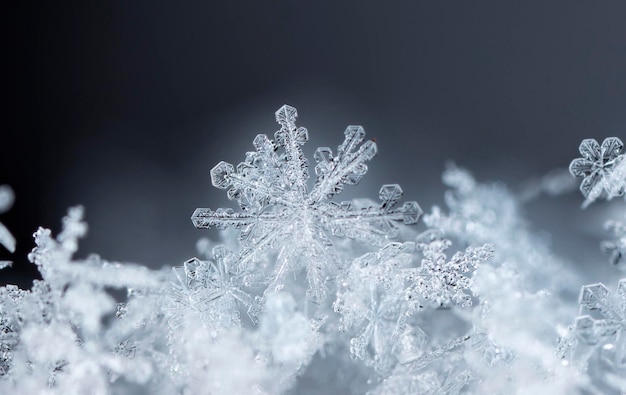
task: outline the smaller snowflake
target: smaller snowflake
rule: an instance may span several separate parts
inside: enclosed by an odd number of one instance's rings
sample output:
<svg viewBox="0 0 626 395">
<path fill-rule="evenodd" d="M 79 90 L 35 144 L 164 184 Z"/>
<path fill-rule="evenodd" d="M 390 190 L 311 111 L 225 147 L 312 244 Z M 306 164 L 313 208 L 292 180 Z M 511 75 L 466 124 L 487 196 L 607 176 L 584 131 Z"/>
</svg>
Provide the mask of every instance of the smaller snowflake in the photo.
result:
<svg viewBox="0 0 626 395">
<path fill-rule="evenodd" d="M 414 354 L 419 354 L 427 336 L 418 328 L 411 328 L 406 321 L 409 316 L 407 303 L 404 298 L 405 284 L 400 271 L 411 263 L 415 243 L 390 243 L 377 252 L 369 253 L 355 259 L 340 282 L 334 307 L 335 311 L 341 315 L 341 330 L 350 332 L 352 336 L 350 343 L 350 352 L 353 359 L 363 360 L 366 365 L 371 366 L 379 372 L 388 372 L 399 360 L 410 359 Z"/>
<path fill-rule="evenodd" d="M 573 325 L 569 327 L 569 333 L 558 340 L 557 353 L 560 357 L 580 364 L 579 366 L 584 369 L 592 356 L 597 355 L 614 367 L 621 369 L 626 368 L 626 279 L 621 279 L 618 284 L 616 294 L 612 294 L 607 287 L 600 283 L 582 286 L 579 298 L 580 314 L 575 320 Z"/>
<path fill-rule="evenodd" d="M 445 253 L 452 243 L 446 239 L 435 238 L 425 242 L 418 242 L 417 247 L 424 254 L 420 267 L 405 270 L 405 275 L 410 284 L 406 292 L 406 297 L 415 304 L 421 299 L 429 301 L 435 306 L 445 306 L 452 303 L 466 308 L 472 304 L 471 295 L 465 292 L 471 288 L 472 282 L 468 275 L 476 270 L 480 264 L 493 258 L 494 252 L 493 246 L 486 244 L 480 248 L 469 247 L 463 252 L 456 252 L 449 262 Z"/>
<path fill-rule="evenodd" d="M 233 275 L 229 269 L 229 259 L 233 257 L 224 246 L 218 246 L 213 249 L 213 261 L 202 261 L 196 258 L 189 259 L 183 265 L 173 268 L 176 279 L 171 292 L 172 300 L 171 310 L 173 314 L 170 323 L 174 326 L 181 323 L 181 318 L 185 315 L 185 311 L 194 311 L 199 314 L 202 322 L 212 327 L 230 328 L 241 324 L 238 303 L 242 304 L 247 310 L 248 315 L 254 322 L 259 312 L 258 301 L 242 290 L 242 280 L 240 276 Z"/>
<path fill-rule="evenodd" d="M 586 199 L 583 204 L 584 208 L 603 195 L 609 200 L 614 197 L 623 195 L 626 184 L 626 173 L 624 173 L 623 167 L 618 165 L 624 160 L 624 155 L 620 154 L 623 147 L 622 141 L 616 137 L 610 137 L 605 139 L 601 145 L 594 139 L 586 139 L 582 141 L 579 148 L 582 158 L 574 159 L 570 164 L 569 169 L 572 175 L 576 177 L 583 177 L 580 189 Z"/>
</svg>

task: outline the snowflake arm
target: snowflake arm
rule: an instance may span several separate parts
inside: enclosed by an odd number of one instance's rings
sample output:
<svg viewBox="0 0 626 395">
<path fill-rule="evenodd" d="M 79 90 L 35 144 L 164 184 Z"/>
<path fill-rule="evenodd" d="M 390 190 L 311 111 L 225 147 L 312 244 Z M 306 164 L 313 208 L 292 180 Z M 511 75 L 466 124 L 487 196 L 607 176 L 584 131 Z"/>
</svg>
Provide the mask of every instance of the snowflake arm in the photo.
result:
<svg viewBox="0 0 626 395">
<path fill-rule="evenodd" d="M 275 133 L 275 138 L 277 143 L 284 147 L 287 166 L 287 175 L 294 191 L 299 195 L 304 197 L 307 192 L 306 180 L 308 179 L 308 161 L 304 156 L 301 146 L 308 140 L 308 132 L 306 128 L 302 127 L 297 127 L 295 123 L 297 116 L 297 110 L 292 106 L 284 105 L 275 113 L 277 122 L 281 125 L 281 129 Z"/>
<path fill-rule="evenodd" d="M 340 205 L 336 204 L 331 204 L 327 206 L 331 213 L 324 218 L 329 219 L 328 224 L 333 235 L 355 239 L 365 243 L 371 243 L 378 246 L 382 246 L 388 238 L 397 237 L 397 223 L 416 224 L 423 213 L 417 202 L 405 202 L 402 207 L 395 207 L 404 192 L 398 184 L 388 184 L 382 186 L 379 192 L 380 207 L 370 206 L 355 209 L 350 202 L 344 202 Z"/>
<path fill-rule="evenodd" d="M 50 229 L 39 228 L 34 235 L 36 246 L 28 256 L 29 260 L 37 265 L 40 272 L 47 284 L 56 289 L 62 289 L 73 282 L 80 283 L 89 283 L 99 287 L 126 288 L 130 290 L 153 291 L 158 292 L 165 281 L 164 273 L 153 272 L 142 266 L 105 261 L 97 255 L 93 254 L 82 260 L 73 262 L 72 257 L 78 248 L 78 241 L 87 233 L 87 225 L 83 220 L 83 214 L 84 210 L 82 206 L 77 206 L 68 210 L 68 215 L 63 218 L 63 228 L 56 238 L 52 238 Z"/>
<path fill-rule="evenodd" d="M 357 184 L 366 173 L 368 168 L 365 162 L 370 160 L 377 154 L 377 147 L 376 143 L 372 141 L 368 141 L 359 148 L 359 144 L 363 141 L 365 134 L 364 129 L 360 126 L 349 126 L 344 132 L 345 140 L 338 148 L 337 156 L 333 156 L 331 148 L 325 147 L 321 147 L 316 150 L 314 157 L 318 164 L 314 169 L 318 178 L 311 193 L 311 201 L 318 202 L 340 193 L 343 189 L 344 184 L 353 185 Z"/>
</svg>

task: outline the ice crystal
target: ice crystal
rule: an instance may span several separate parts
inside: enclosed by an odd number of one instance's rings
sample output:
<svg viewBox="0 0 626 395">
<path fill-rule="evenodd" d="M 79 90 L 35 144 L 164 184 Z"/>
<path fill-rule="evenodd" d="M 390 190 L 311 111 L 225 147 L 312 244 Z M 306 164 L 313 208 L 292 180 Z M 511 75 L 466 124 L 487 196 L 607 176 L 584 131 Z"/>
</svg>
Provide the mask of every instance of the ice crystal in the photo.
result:
<svg viewBox="0 0 626 395">
<path fill-rule="evenodd" d="M 226 190 L 229 198 L 238 202 L 241 212 L 236 212 L 231 209 L 218 209 L 198 208 L 191 219 L 197 228 L 216 227 L 221 230 L 230 226 L 240 230 L 241 249 L 232 269 L 238 272 L 249 271 L 261 253 L 269 248 L 278 249 L 278 257 L 269 280 L 268 291 L 280 291 L 283 287 L 286 276 L 290 273 L 298 273 L 304 266 L 309 284 L 308 295 L 312 301 L 319 302 L 325 298 L 327 278 L 334 276 L 339 259 L 332 245 L 331 236 L 346 237 L 371 245 L 382 245 L 397 234 L 397 223 L 415 224 L 422 213 L 417 202 L 407 202 L 396 208 L 403 192 L 398 184 L 385 185 L 379 190 L 380 206 L 357 207 L 349 202 L 336 203 L 330 199 L 341 192 L 345 185 L 355 185 L 367 171 L 366 162 L 371 160 L 377 152 L 376 142 L 370 140 L 362 143 L 366 132 L 359 126 L 349 126 L 345 131 L 345 141 L 338 147 L 336 155 L 327 147 L 318 148 L 314 154 L 316 179 L 312 189 L 308 190 L 308 164 L 301 147 L 308 139 L 307 129 L 295 125 L 297 110 L 285 104 L 276 113 L 276 120 L 282 127 L 276 132 L 274 142 L 262 133 L 253 140 L 256 151 L 247 153 L 245 160 L 235 167 L 227 162 L 220 162 L 211 171 L 212 182 L 215 187 Z"/>
<path fill-rule="evenodd" d="M 237 393 L 259 395 L 305 393 L 392 394 L 561 394 L 626 392 L 626 279 L 620 280 L 615 293 L 599 283 L 582 287 L 579 299 L 580 312 L 569 329 L 559 325 L 571 319 L 572 284 L 580 284 L 572 268 L 551 253 L 544 237 L 522 220 L 519 205 L 545 194 L 559 195 L 572 184 L 556 171 L 515 195 L 501 184 L 478 183 L 468 171 L 451 165 L 444 174 L 446 208 L 434 207 L 424 220 L 427 229 L 418 233 L 399 226 L 417 222 L 422 212 L 415 201 L 398 205 L 402 192 L 398 185 L 384 185 L 380 191 L 380 205 L 364 200 L 337 203 L 332 200 L 347 185 L 356 184 L 367 170 L 366 163 L 376 154 L 376 143 L 364 140 L 363 128 L 350 125 L 336 154 L 326 147 L 316 150 L 316 179 L 308 183 L 308 164 L 301 149 L 308 137 L 306 129 L 295 126 L 296 109 L 284 105 L 275 115 L 281 127 L 272 140 L 261 134 L 254 141 L 255 148 L 238 167 L 222 162 L 211 170 L 212 183 L 239 204 L 239 209 L 197 209 L 192 218 L 196 227 L 232 228 L 221 233 L 219 242 L 203 239 L 197 241 L 197 257 L 156 272 L 136 265 L 109 262 L 94 254 L 77 259 L 78 242 L 88 232 L 81 206 L 70 209 L 58 236 L 43 227 L 34 232 L 35 247 L 28 256 L 42 275 L 28 291 L 9 285 L 0 287 L 0 393 L 74 394 L 144 393 L 169 394 Z M 583 158 L 572 162 L 572 172 L 585 177 L 586 205 L 600 196 L 610 198 L 623 193 L 625 163 L 619 139 L 610 138 L 601 145 L 587 139 L 580 148 Z M 624 260 L 624 225 L 614 220 L 607 225 L 612 238 L 602 245 L 616 265 Z M 0 187 L 0 211 L 9 207 L 13 196 Z M 0 243 L 11 250 L 15 244 L 0 232 Z M 560 337 L 555 354 L 555 331 Z"/>
<path fill-rule="evenodd" d="M 396 358 L 392 351 L 402 335 L 409 336 L 410 329 L 405 326 L 408 315 L 408 307 L 404 296 L 405 286 L 400 269 L 410 264 L 412 258 L 410 254 L 414 249 L 414 243 L 391 243 L 376 253 L 368 253 L 354 261 L 345 276 L 341 281 L 334 307 L 335 311 L 341 314 L 341 329 L 350 333 L 350 351 L 352 359 L 359 359 L 381 372 L 385 372 L 395 364 Z"/>
<path fill-rule="evenodd" d="M 613 372 L 619 376 L 626 372 L 626 279 L 621 279 L 618 284 L 616 293 L 611 293 L 609 289 L 601 283 L 586 285 L 581 288 L 579 297 L 580 311 L 573 324 L 569 328 L 569 332 L 558 341 L 557 354 L 568 363 L 572 363 L 582 370 L 603 369 L 606 376 Z M 607 386 L 613 391 L 620 389 L 622 391 L 626 391 L 626 380 L 612 386 L 610 381 L 603 380 L 599 385 Z M 600 376 L 596 378 L 604 378 Z"/>
<path fill-rule="evenodd" d="M 475 270 L 472 277 L 472 291 L 478 302 L 472 313 L 471 323 L 480 338 L 488 337 L 489 343 L 479 342 L 485 350 L 473 349 L 472 353 L 478 355 L 469 360 L 469 366 L 478 380 L 471 382 L 477 393 L 509 393 L 517 391 L 512 383 L 518 380 L 525 380 L 546 385 L 545 376 L 556 361 L 551 344 L 537 340 L 553 331 L 561 321 L 567 319 L 567 309 L 557 303 L 556 295 L 562 293 L 578 281 L 576 277 L 558 258 L 551 254 L 544 239 L 526 225 L 521 217 L 517 197 L 500 184 L 480 184 L 464 169 L 450 166 L 443 175 L 444 182 L 452 188 L 445 195 L 448 211 L 436 207 L 424 217 L 424 222 L 428 225 L 442 230 L 446 236 L 474 246 L 486 243 L 493 245 L 495 253 L 492 259 Z M 501 363 L 491 366 L 495 361 L 491 355 L 498 350 L 507 354 Z"/>
<path fill-rule="evenodd" d="M 172 299 L 174 303 L 170 308 L 175 312 L 181 314 L 188 309 L 201 314 L 201 321 L 210 326 L 228 328 L 241 325 L 238 303 L 243 306 L 254 321 L 259 311 L 258 301 L 242 290 L 243 284 L 241 276 L 233 275 L 230 271 L 228 262 L 232 254 L 223 246 L 216 246 L 213 250 L 213 261 L 202 261 L 196 258 L 186 261 L 182 267 L 173 267 L 174 273 L 177 280 L 173 285 L 172 292 Z M 173 324 L 179 321 L 180 317 L 174 317 Z"/>
<path fill-rule="evenodd" d="M 470 295 L 466 293 L 471 286 L 470 274 L 482 263 L 489 261 L 493 254 L 493 247 L 488 245 L 478 248 L 468 248 L 466 252 L 457 252 L 449 263 L 443 251 L 451 245 L 450 241 L 439 237 L 441 232 L 430 230 L 418 236 L 417 243 L 390 243 L 376 253 L 369 253 L 355 260 L 342 280 L 334 305 L 335 311 L 341 314 L 342 329 L 351 334 L 350 351 L 352 358 L 361 360 L 381 373 L 389 372 L 398 362 L 407 363 L 419 357 L 422 353 L 427 337 L 423 330 L 416 324 L 415 313 L 423 313 L 428 307 L 437 308 L 453 303 L 465 308 L 471 305 Z M 421 264 L 416 267 L 412 266 L 415 253 L 422 255 Z"/>
<path fill-rule="evenodd" d="M 44 388 L 53 387 L 60 393 L 105 393 L 110 382 L 121 376 L 124 382 L 143 383 L 147 380 L 146 369 L 151 370 L 152 364 L 143 353 L 139 357 L 137 345 L 129 337 L 146 335 L 135 326 L 125 327 L 103 325 L 116 310 L 114 300 L 106 290 L 110 288 L 123 288 L 130 294 L 156 292 L 166 284 L 161 274 L 139 267 L 106 262 L 93 255 L 82 261 L 73 260 L 79 238 L 84 236 L 87 228 L 82 219 L 82 207 L 74 207 L 64 219 L 62 232 L 54 239 L 49 230 L 41 228 L 35 233 L 36 246 L 28 257 L 38 266 L 43 279 L 35 281 L 31 290 L 26 291 L 10 286 L 0 288 L 0 370 L 8 380 L 0 383 L 0 389 L 8 391 L 15 388 L 21 388 L 21 392 L 42 393 Z M 21 384 L 16 378 L 27 381 Z"/>
<path fill-rule="evenodd" d="M 586 139 L 582 141 L 579 148 L 582 158 L 573 159 L 569 167 L 571 174 L 576 177 L 583 177 L 580 189 L 585 199 L 583 206 L 584 208 L 602 196 L 609 200 L 617 196 L 623 195 L 626 189 L 626 171 L 623 164 L 625 156 L 621 152 L 623 148 L 623 143 L 618 137 L 610 137 L 605 139 L 601 145 L 594 139 Z"/>
<path fill-rule="evenodd" d="M 419 296 L 437 306 L 445 306 L 453 303 L 465 308 L 471 305 L 471 295 L 465 292 L 471 288 L 471 280 L 468 275 L 476 270 L 480 264 L 493 258 L 494 250 L 493 246 L 488 244 L 478 248 L 470 247 L 464 252 L 456 252 L 449 262 L 445 252 L 451 245 L 451 241 L 446 239 L 435 239 L 427 242 L 417 243 L 424 256 L 418 268 L 407 270 L 406 275 L 407 279 L 411 285 L 407 291 L 407 297 L 414 300 Z"/>
</svg>

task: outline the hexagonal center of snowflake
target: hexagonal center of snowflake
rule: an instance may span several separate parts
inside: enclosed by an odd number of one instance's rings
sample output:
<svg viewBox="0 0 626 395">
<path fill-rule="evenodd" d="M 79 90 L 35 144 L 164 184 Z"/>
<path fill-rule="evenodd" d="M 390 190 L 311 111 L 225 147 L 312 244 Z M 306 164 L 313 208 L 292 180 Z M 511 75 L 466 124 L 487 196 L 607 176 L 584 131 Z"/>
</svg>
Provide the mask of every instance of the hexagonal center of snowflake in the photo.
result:
<svg viewBox="0 0 626 395">
<path fill-rule="evenodd" d="M 303 202 L 295 207 L 288 209 L 288 213 L 286 217 L 292 223 L 286 228 L 290 229 L 289 233 L 284 235 L 287 239 L 291 239 L 294 245 L 301 245 L 304 243 L 311 243 L 314 239 L 326 238 L 324 231 L 323 223 L 319 211 L 305 202 Z"/>
<path fill-rule="evenodd" d="M 592 164 L 592 171 L 594 172 L 601 171 L 610 170 L 611 166 L 611 165 L 602 160 L 598 160 Z"/>
</svg>

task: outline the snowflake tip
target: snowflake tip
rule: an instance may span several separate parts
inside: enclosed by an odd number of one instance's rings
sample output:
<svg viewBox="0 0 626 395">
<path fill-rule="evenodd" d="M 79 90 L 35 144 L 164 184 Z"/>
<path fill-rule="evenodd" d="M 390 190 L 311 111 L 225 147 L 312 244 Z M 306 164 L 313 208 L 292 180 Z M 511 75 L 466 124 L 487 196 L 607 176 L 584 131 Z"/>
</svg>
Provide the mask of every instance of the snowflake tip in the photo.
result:
<svg viewBox="0 0 626 395">
<path fill-rule="evenodd" d="M 363 144 L 359 150 L 359 153 L 361 157 L 365 160 L 369 161 L 374 158 L 374 157 L 377 153 L 377 144 L 373 141 L 369 140 Z"/>
<path fill-rule="evenodd" d="M 596 320 L 590 316 L 586 315 L 576 318 L 574 325 L 578 338 L 584 342 L 585 344 L 592 345 L 598 344 L 601 340 L 616 334 L 619 329 L 619 324 L 605 320 Z"/>
<path fill-rule="evenodd" d="M 393 205 L 401 198 L 403 194 L 403 190 L 401 189 L 400 185 L 396 184 L 387 184 L 382 186 L 379 192 L 379 198 L 383 203 L 384 206 L 389 206 Z"/>
<path fill-rule="evenodd" d="M 419 205 L 416 201 L 408 201 L 410 202 L 405 202 L 402 208 L 403 218 L 403 223 L 408 225 L 417 223 L 423 214 L 423 211 Z"/>
<path fill-rule="evenodd" d="M 623 142 L 617 137 L 607 137 L 603 142 L 601 147 L 604 159 L 606 160 L 610 160 L 620 155 L 623 148 Z"/>
<path fill-rule="evenodd" d="M 582 287 L 579 298 L 579 304 L 585 307 L 589 310 L 592 310 L 600 308 L 607 303 L 610 293 L 607 287 L 600 283 L 588 285 Z"/>
<path fill-rule="evenodd" d="M 272 141 L 268 138 L 266 134 L 258 134 L 253 141 L 253 144 L 257 151 L 264 152 L 273 152 L 276 148 L 276 147 Z"/>
<path fill-rule="evenodd" d="M 221 161 L 214 167 L 210 171 L 212 183 L 215 187 L 222 189 L 227 189 L 231 184 L 229 179 L 230 175 L 234 172 L 234 166 L 226 161 Z"/>
<path fill-rule="evenodd" d="M 338 147 L 338 155 L 340 156 L 347 152 L 352 152 L 363 140 L 366 134 L 366 133 L 363 127 L 358 125 L 350 125 L 345 129 L 344 134 L 345 138 L 343 143 Z"/>
<path fill-rule="evenodd" d="M 277 110 L 275 114 L 276 118 L 276 122 L 280 124 L 281 126 L 294 125 L 297 117 L 297 109 L 286 104 Z"/>
<path fill-rule="evenodd" d="M 600 146 L 595 139 L 584 139 L 581 143 L 579 147 L 579 151 L 582 156 L 586 159 L 590 161 L 597 161 L 600 157 Z"/>
<path fill-rule="evenodd" d="M 211 226 L 216 225 L 216 221 L 215 221 L 214 217 L 217 213 L 211 209 L 205 208 L 197 208 L 192 215 L 191 219 L 193 224 L 197 228 L 211 228 Z"/>
</svg>

